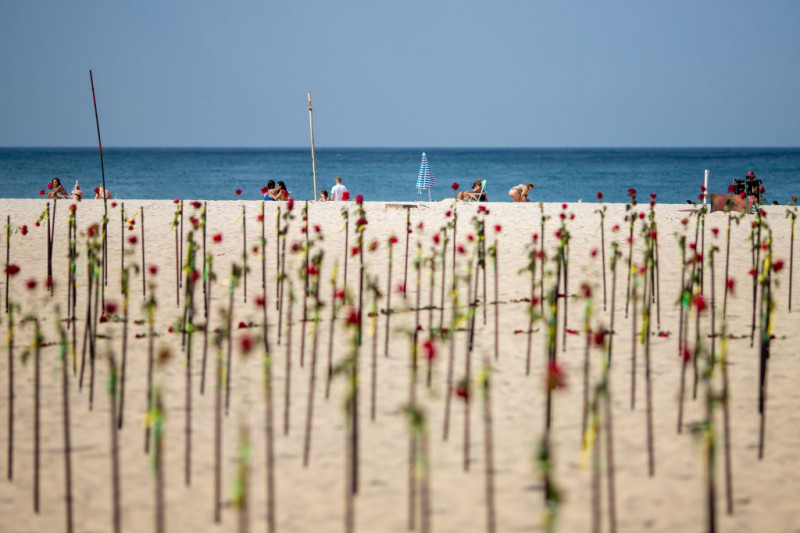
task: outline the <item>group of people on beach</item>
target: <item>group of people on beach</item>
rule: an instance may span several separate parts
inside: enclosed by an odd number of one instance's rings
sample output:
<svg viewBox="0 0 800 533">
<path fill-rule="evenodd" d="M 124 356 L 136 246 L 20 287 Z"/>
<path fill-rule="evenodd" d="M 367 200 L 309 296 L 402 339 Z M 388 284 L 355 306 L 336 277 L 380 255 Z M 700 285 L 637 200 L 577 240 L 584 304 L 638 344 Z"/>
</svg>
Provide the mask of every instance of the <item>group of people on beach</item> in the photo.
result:
<svg viewBox="0 0 800 533">
<path fill-rule="evenodd" d="M 71 192 L 68 195 L 60 180 L 58 177 L 54 177 L 48 185 L 49 192 L 46 193 L 46 197 L 54 199 L 73 199 L 79 201 L 83 199 L 83 193 L 77 180 Z M 94 190 L 95 194 L 95 199 L 112 199 L 113 197 L 110 191 L 100 185 Z"/>
<path fill-rule="evenodd" d="M 457 200 L 487 202 L 488 200 L 488 195 L 485 189 L 485 181 L 481 179 L 477 179 L 470 190 L 460 192 L 456 197 Z M 349 196 L 347 189 L 342 183 L 342 178 L 338 175 L 335 179 L 335 183 L 330 192 L 324 189 L 320 191 L 320 196 L 319 201 L 338 201 L 347 200 Z M 534 189 L 534 183 L 518 184 L 509 190 L 509 196 L 515 202 L 529 202 L 528 194 Z M 271 179 L 267 187 L 273 183 Z M 267 200 L 267 194 L 264 199 Z"/>
<path fill-rule="evenodd" d="M 83 199 L 83 193 L 77 180 L 69 195 L 58 177 L 54 177 L 48 186 L 50 190 L 45 196 L 54 199 L 73 199 L 79 201 Z M 264 194 L 263 201 L 284 201 L 290 199 L 290 192 L 283 181 L 275 181 L 270 179 L 262 190 Z M 324 189 L 320 191 L 319 201 L 345 201 L 349 199 L 349 193 L 340 176 L 336 176 L 334 185 L 330 191 Z M 456 196 L 457 200 L 487 202 L 488 197 L 483 180 L 477 179 L 473 184 L 472 189 L 461 192 Z M 535 188 L 532 182 L 527 184 L 520 184 L 509 190 L 509 197 L 516 202 L 529 202 L 528 193 Z M 101 185 L 94 190 L 96 199 L 113 199 L 112 193 Z"/>
</svg>

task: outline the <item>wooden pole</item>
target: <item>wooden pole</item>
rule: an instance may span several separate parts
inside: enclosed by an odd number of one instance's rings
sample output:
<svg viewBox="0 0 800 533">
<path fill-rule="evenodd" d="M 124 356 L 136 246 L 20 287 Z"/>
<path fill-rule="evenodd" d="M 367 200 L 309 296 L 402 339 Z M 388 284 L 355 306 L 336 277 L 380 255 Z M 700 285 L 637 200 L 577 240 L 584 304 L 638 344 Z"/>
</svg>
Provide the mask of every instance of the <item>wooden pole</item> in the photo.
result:
<svg viewBox="0 0 800 533">
<path fill-rule="evenodd" d="M 311 145 L 312 165 L 313 178 L 314 192 L 314 199 L 317 200 L 316 166 L 315 159 L 314 136 L 313 120 L 312 109 L 312 101 L 311 94 L 312 93 L 308 92 L 308 106 L 310 126 Z"/>
</svg>

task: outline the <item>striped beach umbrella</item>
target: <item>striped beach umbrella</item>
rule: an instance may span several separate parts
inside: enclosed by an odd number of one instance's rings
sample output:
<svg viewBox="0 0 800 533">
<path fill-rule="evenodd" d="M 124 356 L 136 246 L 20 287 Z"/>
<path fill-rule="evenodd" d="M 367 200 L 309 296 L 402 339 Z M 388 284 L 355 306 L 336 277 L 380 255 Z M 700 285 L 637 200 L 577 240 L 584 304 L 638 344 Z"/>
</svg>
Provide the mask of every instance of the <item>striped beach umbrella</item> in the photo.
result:
<svg viewBox="0 0 800 533">
<path fill-rule="evenodd" d="M 429 202 L 431 199 L 430 189 L 436 184 L 436 180 L 431 170 L 426 154 L 423 151 L 422 156 L 421 164 L 416 184 L 419 194 L 422 194 L 422 191 L 427 189 L 429 196 Z"/>
</svg>

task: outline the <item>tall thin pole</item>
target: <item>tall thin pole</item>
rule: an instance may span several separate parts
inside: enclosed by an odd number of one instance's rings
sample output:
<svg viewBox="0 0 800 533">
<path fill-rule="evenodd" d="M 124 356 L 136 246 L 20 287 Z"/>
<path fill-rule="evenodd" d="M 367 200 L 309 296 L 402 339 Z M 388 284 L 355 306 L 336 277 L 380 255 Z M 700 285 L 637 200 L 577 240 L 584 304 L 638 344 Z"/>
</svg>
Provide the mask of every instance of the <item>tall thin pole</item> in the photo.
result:
<svg viewBox="0 0 800 533">
<path fill-rule="evenodd" d="M 312 101 L 311 94 L 309 91 L 308 96 L 308 105 L 310 126 L 311 144 L 312 168 L 313 174 L 314 196 L 314 200 L 318 199 L 317 198 L 317 194 L 316 167 L 315 160 L 314 137 L 313 119 L 312 112 Z"/>
<path fill-rule="evenodd" d="M 103 231 L 103 247 L 102 280 L 104 287 L 107 282 L 107 260 L 106 256 L 107 246 L 107 234 L 106 230 L 107 220 L 107 202 L 106 187 L 104 175 L 104 168 L 102 147 L 97 107 L 94 87 L 93 82 L 92 70 L 90 68 L 90 83 L 92 94 L 98 140 L 101 168 L 101 174 L 103 193 L 104 212 Z M 104 299 L 105 291 L 103 291 L 103 301 Z"/>
</svg>

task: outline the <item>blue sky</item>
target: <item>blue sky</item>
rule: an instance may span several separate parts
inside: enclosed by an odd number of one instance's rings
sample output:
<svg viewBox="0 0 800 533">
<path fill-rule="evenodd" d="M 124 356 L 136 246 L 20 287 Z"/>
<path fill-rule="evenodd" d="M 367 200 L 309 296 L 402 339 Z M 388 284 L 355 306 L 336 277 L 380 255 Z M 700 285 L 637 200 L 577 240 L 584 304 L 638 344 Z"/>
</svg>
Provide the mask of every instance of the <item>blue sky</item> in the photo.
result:
<svg viewBox="0 0 800 533">
<path fill-rule="evenodd" d="M 104 144 L 108 146 L 200 146 L 285 147 L 309 145 L 307 91 L 313 94 L 316 145 L 321 147 L 496 146 L 542 147 L 681 146 L 800 146 L 800 1 L 657 1 L 653 0 L 563 1 L 328 1 L 278 2 L 256 1 L 6 1 L 0 3 L 0 146 L 94 146 L 96 138 L 88 71 L 93 70 Z"/>
</svg>

